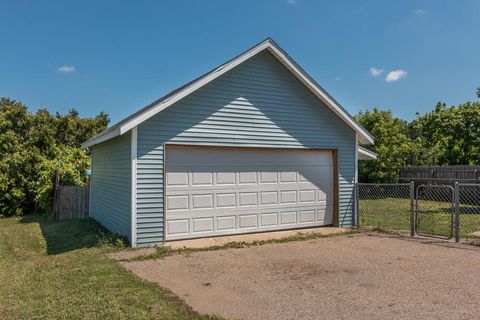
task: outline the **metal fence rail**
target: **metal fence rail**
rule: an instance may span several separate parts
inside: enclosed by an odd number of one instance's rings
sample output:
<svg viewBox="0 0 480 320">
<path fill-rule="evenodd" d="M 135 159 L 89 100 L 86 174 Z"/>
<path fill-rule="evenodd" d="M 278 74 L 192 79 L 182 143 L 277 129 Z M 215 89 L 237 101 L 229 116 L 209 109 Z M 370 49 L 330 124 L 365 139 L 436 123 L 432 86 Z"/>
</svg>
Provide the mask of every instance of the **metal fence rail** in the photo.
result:
<svg viewBox="0 0 480 320">
<path fill-rule="evenodd" d="M 476 235 L 478 238 L 480 231 L 480 184 L 456 183 L 452 186 L 446 185 L 420 185 L 415 189 L 413 181 L 412 183 L 381 184 L 358 183 L 356 187 L 357 211 L 357 226 L 375 228 L 387 231 L 415 234 L 427 236 L 441 237 L 449 239 L 455 235 L 456 242 L 461 238 L 467 238 Z"/>
</svg>

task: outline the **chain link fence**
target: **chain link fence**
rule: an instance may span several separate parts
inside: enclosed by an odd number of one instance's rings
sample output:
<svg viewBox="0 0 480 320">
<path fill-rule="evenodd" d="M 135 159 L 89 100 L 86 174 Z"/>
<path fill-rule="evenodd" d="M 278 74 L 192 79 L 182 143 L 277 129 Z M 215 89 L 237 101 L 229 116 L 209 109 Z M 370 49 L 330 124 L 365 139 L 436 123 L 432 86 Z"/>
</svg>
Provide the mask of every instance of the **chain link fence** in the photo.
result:
<svg viewBox="0 0 480 320">
<path fill-rule="evenodd" d="M 385 231 L 392 231 L 404 233 L 411 233 L 411 229 L 413 216 L 413 193 L 414 189 L 413 184 L 409 183 L 400 184 L 379 184 L 359 183 L 357 186 L 357 198 L 358 218 L 357 225 L 361 228 L 370 228 L 379 229 Z"/>
<path fill-rule="evenodd" d="M 458 184 L 456 185 L 458 192 L 457 199 L 459 218 L 459 237 L 470 237 L 474 235 L 474 233 L 480 233 L 480 184 Z"/>
<path fill-rule="evenodd" d="M 453 186 L 439 185 L 420 185 L 415 190 L 414 183 L 382 184 L 358 183 L 356 187 L 357 197 L 357 227 L 409 234 L 413 236 L 415 234 L 445 238 L 449 239 L 454 236 L 457 241 L 461 238 L 480 237 L 480 184 L 467 184 L 457 183 Z"/>
<path fill-rule="evenodd" d="M 454 231 L 454 188 L 446 185 L 421 185 L 417 187 L 416 194 L 416 210 L 415 229 L 417 234 L 420 235 L 430 236 L 449 239 L 453 237 Z"/>
</svg>

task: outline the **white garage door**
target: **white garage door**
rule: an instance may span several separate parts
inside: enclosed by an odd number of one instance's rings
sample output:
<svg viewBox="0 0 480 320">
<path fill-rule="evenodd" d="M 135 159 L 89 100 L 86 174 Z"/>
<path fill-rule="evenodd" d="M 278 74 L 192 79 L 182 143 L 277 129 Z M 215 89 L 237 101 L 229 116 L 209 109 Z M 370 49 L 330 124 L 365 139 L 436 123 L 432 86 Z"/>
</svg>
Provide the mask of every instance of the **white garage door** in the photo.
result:
<svg viewBox="0 0 480 320">
<path fill-rule="evenodd" d="M 333 157 L 331 151 L 275 149 L 192 147 L 168 146 L 167 150 L 166 171 L 166 240 L 180 239 L 242 233 L 327 225 L 332 224 L 333 208 Z"/>
</svg>

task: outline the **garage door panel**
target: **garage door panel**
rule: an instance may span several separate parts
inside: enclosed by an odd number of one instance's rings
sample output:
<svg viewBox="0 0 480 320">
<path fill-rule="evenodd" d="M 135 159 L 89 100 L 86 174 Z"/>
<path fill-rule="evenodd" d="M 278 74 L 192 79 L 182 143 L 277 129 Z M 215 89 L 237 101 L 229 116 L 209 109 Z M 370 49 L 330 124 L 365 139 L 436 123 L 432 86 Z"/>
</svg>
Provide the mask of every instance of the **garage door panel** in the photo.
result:
<svg viewBox="0 0 480 320">
<path fill-rule="evenodd" d="M 236 177 L 236 173 L 234 172 L 218 172 L 214 175 L 216 176 L 216 181 L 215 179 L 216 185 L 223 185 L 221 186 L 235 185 L 237 180 Z"/>
<path fill-rule="evenodd" d="M 236 222 L 237 218 L 237 216 L 231 215 L 229 216 L 218 216 L 217 219 L 217 231 L 221 231 L 234 230 L 237 228 Z"/>
<path fill-rule="evenodd" d="M 293 190 L 287 189 L 285 190 L 281 190 L 280 193 L 280 203 L 283 204 L 288 204 L 297 203 L 297 190 Z"/>
<path fill-rule="evenodd" d="M 297 211 L 282 211 L 284 212 L 280 212 L 280 224 L 283 225 L 295 225 L 297 222 Z"/>
<path fill-rule="evenodd" d="M 213 186 L 213 173 L 211 172 L 192 172 L 194 173 L 190 173 L 192 181 L 191 184 L 193 186 Z"/>
<path fill-rule="evenodd" d="M 323 210 L 327 210 L 328 207 L 332 207 L 331 205 L 327 205 L 327 201 L 317 201 L 319 202 L 296 203 L 273 204 L 260 205 L 250 204 L 248 202 L 245 206 L 224 207 L 220 207 L 217 205 L 214 209 L 215 215 L 226 215 L 252 213 L 260 214 L 261 213 L 274 210 L 288 211 L 299 210 L 309 210 L 314 209 Z M 187 209 L 169 210 L 167 220 L 169 216 L 175 219 L 181 218 L 206 217 L 212 216 L 212 209 L 206 208 L 198 208 L 196 209 Z M 256 196 L 252 199 L 252 203 L 256 203 L 257 198 Z"/>
<path fill-rule="evenodd" d="M 281 184 L 286 183 L 296 183 L 297 181 L 297 176 L 298 176 L 297 172 L 293 171 L 283 171 L 281 172 L 280 173 L 280 182 Z M 290 168 L 289 168 L 290 170 L 292 169 Z"/>
<path fill-rule="evenodd" d="M 326 224 L 331 224 L 333 221 L 332 216 L 333 218 L 333 206 L 329 205 L 330 206 L 325 206 L 324 208 L 320 209 L 317 210 L 317 219 L 318 221 L 322 221 Z"/>
<path fill-rule="evenodd" d="M 201 185 L 199 189 L 197 186 L 167 186 L 170 194 L 181 194 L 186 192 L 195 193 L 203 192 L 207 190 L 211 190 L 213 192 L 239 192 L 247 190 L 252 190 L 252 184 L 240 185 Z M 304 182 L 300 183 L 287 183 L 265 184 L 259 183 L 254 185 L 256 191 L 270 191 L 277 190 L 275 191 L 298 189 L 315 189 L 329 191 L 331 190 L 331 186 L 324 183 L 321 183 L 317 185 L 309 182 Z"/>
<path fill-rule="evenodd" d="M 234 149 L 230 148 L 181 147 L 167 147 L 166 214 L 166 239 L 169 240 L 260 231 L 277 230 L 299 227 L 319 226 L 333 223 L 333 158 L 331 152 L 325 151 L 251 149 L 245 148 Z"/>
<path fill-rule="evenodd" d="M 258 202 L 258 193 L 256 192 L 239 192 L 239 207 L 252 206 L 256 206 Z"/>
<path fill-rule="evenodd" d="M 243 215 L 239 215 L 239 227 L 240 229 L 251 228 L 257 228 L 258 226 L 258 215 L 256 214 L 241 214 Z"/>
<path fill-rule="evenodd" d="M 267 212 L 265 213 L 261 213 L 260 216 L 261 226 L 263 227 L 270 226 L 274 226 L 278 225 L 278 212 Z"/>
<path fill-rule="evenodd" d="M 189 210 L 189 195 L 181 194 L 177 194 L 179 195 L 168 195 L 166 196 L 167 202 L 167 208 L 166 206 L 167 211 Z"/>
<path fill-rule="evenodd" d="M 184 172 L 168 172 L 167 175 L 168 186 L 179 186 L 188 187 L 189 183 L 189 177 L 188 173 Z"/>
<path fill-rule="evenodd" d="M 252 184 L 256 184 L 257 182 L 257 172 L 240 172 L 238 173 L 239 177 L 238 182 L 239 185 Z"/>
<path fill-rule="evenodd" d="M 193 218 L 192 221 L 192 231 L 193 233 L 204 232 L 213 232 L 214 230 L 214 218 L 212 217 L 208 217 L 204 218 Z"/>
<path fill-rule="evenodd" d="M 205 209 L 213 209 L 214 207 L 214 195 L 210 193 L 209 194 L 205 194 L 201 193 L 202 194 L 195 194 L 191 195 L 191 204 L 192 202 L 191 208 L 192 210 Z"/>
<path fill-rule="evenodd" d="M 237 196 L 235 192 L 228 192 L 224 193 L 217 193 L 216 196 L 216 207 L 219 208 L 235 208 L 237 204 L 236 200 Z"/>
<path fill-rule="evenodd" d="M 315 200 L 315 190 L 313 189 L 307 189 L 305 190 L 300 190 L 299 193 L 299 202 L 302 203 L 313 203 Z"/>
<path fill-rule="evenodd" d="M 278 203 L 278 195 L 277 191 L 262 191 L 264 192 L 260 192 L 260 205 L 277 205 Z"/>
<path fill-rule="evenodd" d="M 315 210 L 311 209 L 309 210 L 300 210 L 299 215 L 299 223 L 311 223 L 315 221 Z"/>
<path fill-rule="evenodd" d="M 170 236 L 175 235 L 175 236 L 182 235 L 189 235 L 189 219 L 170 219 L 168 220 L 167 221 L 167 232 Z"/>
<path fill-rule="evenodd" d="M 268 172 L 260 172 L 260 183 L 263 184 L 277 184 L 278 182 L 278 172 L 276 171 L 272 171 Z"/>
</svg>

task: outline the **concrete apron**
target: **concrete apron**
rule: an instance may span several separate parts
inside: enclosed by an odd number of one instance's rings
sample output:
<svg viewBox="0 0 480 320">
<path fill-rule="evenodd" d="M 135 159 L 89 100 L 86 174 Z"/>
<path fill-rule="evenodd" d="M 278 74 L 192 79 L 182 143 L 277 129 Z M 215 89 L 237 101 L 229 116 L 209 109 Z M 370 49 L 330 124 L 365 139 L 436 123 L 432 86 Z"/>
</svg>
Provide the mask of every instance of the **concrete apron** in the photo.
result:
<svg viewBox="0 0 480 320">
<path fill-rule="evenodd" d="M 194 239 L 169 241 L 165 243 L 165 246 L 169 247 L 174 250 L 186 248 L 203 248 L 215 246 L 221 246 L 231 242 L 241 242 L 252 243 L 258 241 L 267 241 L 278 240 L 284 238 L 301 234 L 308 234 L 317 233 L 323 235 L 339 234 L 348 231 L 347 229 L 336 227 L 320 227 L 318 228 L 314 228 L 290 230 L 269 232 L 246 234 L 236 235 Z"/>
</svg>

